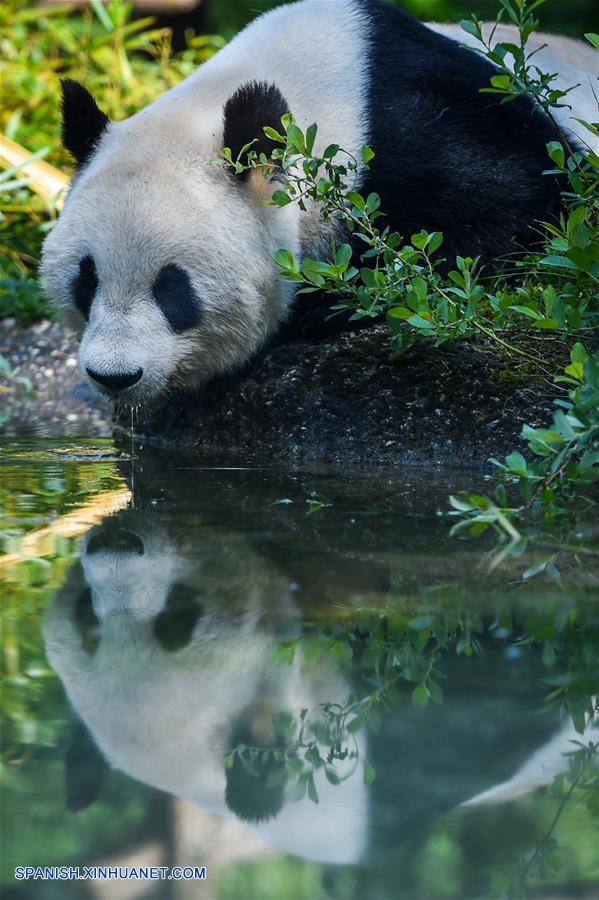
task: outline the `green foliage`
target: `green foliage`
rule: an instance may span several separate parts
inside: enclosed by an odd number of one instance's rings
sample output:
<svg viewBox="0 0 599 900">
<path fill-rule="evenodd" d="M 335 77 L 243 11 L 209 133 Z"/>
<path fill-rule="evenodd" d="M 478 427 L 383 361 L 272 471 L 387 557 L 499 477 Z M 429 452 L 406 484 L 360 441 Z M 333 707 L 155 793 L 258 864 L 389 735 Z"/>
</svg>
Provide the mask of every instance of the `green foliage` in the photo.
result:
<svg viewBox="0 0 599 900">
<path fill-rule="evenodd" d="M 60 78 L 69 77 L 83 82 L 107 114 L 116 119 L 131 115 L 192 73 L 196 67 L 224 44 L 222 37 L 207 35 L 191 36 L 186 49 L 178 54 L 172 54 L 170 30 L 155 27 L 153 18 L 132 19 L 132 5 L 114 0 L 105 5 L 97 0 L 81 13 L 69 7 L 28 7 L 15 0 L 8 0 L 0 5 L 0 77 L 2 85 L 1 128 L 6 136 L 32 151 L 33 158 L 43 157 L 56 166 L 70 167 L 68 155 L 60 146 Z M 45 201 L 29 192 L 27 176 L 22 178 L 16 169 L 0 175 L 0 315 L 26 322 L 51 315 L 52 311 L 35 279 L 42 240 L 56 218 L 56 197 Z"/>
<path fill-rule="evenodd" d="M 519 43 L 493 43 L 496 31 L 495 27 L 488 38 L 483 37 L 483 22 L 474 14 L 460 23 L 462 28 L 476 38 L 481 44 L 481 52 L 496 65 L 498 71 L 490 80 L 490 87 L 484 88 L 481 92 L 500 94 L 503 98 L 503 102 L 522 96 L 528 96 L 534 99 L 547 115 L 552 115 L 552 110 L 568 105 L 563 102 L 574 86 L 564 91 L 557 88 L 554 83 L 557 79 L 557 74 L 544 72 L 532 61 L 536 51 L 527 52 L 527 42 L 531 35 L 539 27 L 539 20 L 532 14 L 547 0 L 500 0 L 501 8 L 496 18 L 496 26 L 505 18 L 518 30 Z M 513 64 L 510 68 L 504 64 L 507 54 L 512 56 Z"/>
<path fill-rule="evenodd" d="M 33 196 L 27 188 L 29 181 L 21 172 L 23 166 L 14 166 L 0 173 L 0 272 L 1 316 L 14 317 L 22 321 L 53 315 L 52 308 L 43 296 L 40 285 L 33 276 L 36 259 L 34 255 L 49 223 L 45 221 L 45 213 L 53 215 L 42 200 Z M 43 148 L 30 156 L 29 162 L 46 157 L 48 148 Z"/>
<path fill-rule="evenodd" d="M 538 262 L 541 268 L 568 270 L 572 279 L 568 289 L 570 294 L 584 293 L 587 286 L 592 289 L 589 298 L 596 305 L 599 288 L 599 157 L 590 147 L 585 154 L 573 150 L 565 157 L 564 146 L 557 142 L 551 142 L 548 146 L 549 154 L 555 165 L 547 174 L 562 174 L 567 176 L 572 190 L 564 195 L 570 207 L 566 218 L 558 226 L 547 224 L 547 254 Z M 594 139 L 599 139 L 599 124 L 583 123 Z"/>
<path fill-rule="evenodd" d="M 20 376 L 12 369 L 8 360 L 0 353 L 0 381 L 4 380 L 8 382 L 12 385 L 18 385 L 22 388 L 23 398 L 23 402 L 27 403 L 31 400 L 33 393 L 33 385 L 30 379 L 24 376 Z M 0 427 L 9 421 L 13 413 L 13 406 L 6 406 L 0 412 Z"/>
<path fill-rule="evenodd" d="M 459 522 L 451 529 L 454 533 L 466 529 L 477 535 L 491 527 L 517 544 L 524 538 L 515 525 L 520 522 L 526 523 L 532 518 L 535 524 L 544 527 L 559 525 L 562 519 L 569 529 L 574 517 L 594 503 L 590 495 L 581 496 L 578 492 L 599 482 L 599 351 L 589 357 L 581 344 L 576 343 L 571 352 L 571 364 L 566 367 L 565 373 L 554 380 L 570 385 L 567 397 L 556 400 L 552 423 L 548 428 L 523 427 L 522 435 L 534 457 L 530 462 L 518 451 L 508 455 L 503 463 L 491 460 L 511 482 L 517 484 L 520 501 L 517 505 L 508 505 L 508 491 L 503 480 L 496 488 L 493 499 L 478 494 L 466 493 L 450 498 L 453 509 L 450 515 L 459 517 Z"/>
<path fill-rule="evenodd" d="M 501 0 L 502 8 L 497 18 L 498 24 L 504 12 L 518 30 L 519 44 L 493 43 L 495 30 L 485 39 L 480 21 L 474 15 L 461 26 L 480 41 L 484 54 L 499 68 L 486 91 L 501 95 L 505 103 L 523 95 L 529 95 L 554 122 L 562 140 L 548 144 L 548 152 L 555 167 L 546 173 L 566 175 L 570 189 L 564 196 L 567 212 L 558 225 L 546 224 L 546 251 L 537 262 L 537 268 L 570 273 L 560 295 L 548 284 L 550 315 L 559 322 L 572 297 L 586 296 L 586 300 L 568 316 L 570 323 L 578 326 L 584 322 L 583 313 L 592 314 L 587 323 L 597 324 L 592 315 L 597 307 L 599 292 L 599 157 L 591 145 L 583 152 L 573 148 L 553 117 L 554 110 L 567 104 L 567 91 L 559 91 L 553 83 L 557 76 L 543 72 L 533 61 L 534 53 L 527 53 L 527 39 L 539 24 L 532 13 L 544 1 L 529 3 L 524 0 Z M 497 487 L 494 499 L 472 494 L 450 498 L 454 512 L 460 519 L 453 532 L 464 528 L 479 534 L 491 525 L 517 546 L 523 539 L 513 522 L 533 517 L 547 526 L 578 508 L 592 502 L 589 497 L 580 497 L 577 492 L 599 481 L 599 351 L 590 357 L 579 342 L 571 349 L 571 364 L 554 380 L 572 385 L 567 399 L 556 400 L 557 408 L 550 428 L 523 427 L 522 435 L 536 459 L 529 463 L 518 451 L 510 454 L 503 463 L 490 460 L 517 484 L 522 503 L 514 507 L 507 507 L 507 491 L 503 482 Z M 582 122 L 596 148 L 599 135 L 599 123 Z M 504 64 L 508 52 L 514 60 L 513 71 Z M 586 36 L 595 49 L 599 49 L 596 35 Z M 539 313 L 529 308 L 529 315 Z"/>
<path fill-rule="evenodd" d="M 238 172 L 257 166 L 279 165 L 286 175 L 286 186 L 274 192 L 271 203 L 282 207 L 294 202 L 304 211 L 309 203 L 317 204 L 324 219 L 339 219 L 363 250 L 357 255 L 348 243 L 332 244 L 328 260 L 296 259 L 289 250 L 281 249 L 273 256 L 285 279 L 297 284 L 299 294 L 322 291 L 339 298 L 332 311 L 351 310 L 351 320 L 387 318 L 393 351 L 400 352 L 418 337 L 432 338 L 437 345 L 454 338 L 476 338 L 491 342 L 510 355 L 526 356 L 547 372 L 543 360 L 506 340 L 506 333 L 529 331 L 555 332 L 565 335 L 599 324 L 599 231 L 597 218 L 599 212 L 597 159 L 592 153 L 565 158 L 563 147 L 554 143 L 549 148 L 555 164 L 569 176 L 573 193 L 565 198 L 572 208 L 560 224 L 547 226 L 545 249 L 515 263 L 523 277 L 519 283 L 499 272 L 491 280 L 484 275 L 477 258 L 457 257 L 452 265 L 440 255 L 444 236 L 438 232 L 419 231 L 407 240 L 384 225 L 379 196 L 373 193 L 366 197 L 351 188 L 360 170 L 368 166 L 374 152 L 365 147 L 360 161 L 333 144 L 316 156 L 313 151 L 317 130 L 314 124 L 303 133 L 290 115 L 283 116 L 281 133 L 269 127 L 264 132 L 280 145 L 270 161 L 247 146 L 235 161 L 226 148 L 221 159 Z"/>
<path fill-rule="evenodd" d="M 58 141 L 59 130 L 60 78 L 67 77 L 83 82 L 109 116 L 118 119 L 131 115 L 192 73 L 196 67 L 225 43 L 221 38 L 208 35 L 192 37 L 186 49 L 175 56 L 171 50 L 171 35 L 168 29 L 153 27 L 153 18 L 132 19 L 132 5 L 113 0 L 105 5 L 96 0 L 79 14 L 68 7 L 25 7 L 17 0 L 7 0 L 0 9 L 0 31 L 2 35 L 2 61 L 3 105 L 1 119 L 3 131 L 19 143 L 34 151 L 48 147 L 48 134 L 56 136 L 49 149 L 49 161 L 56 165 L 67 164 L 70 160 Z"/>
<path fill-rule="evenodd" d="M 570 191 L 564 194 L 564 199 L 569 207 L 568 217 L 557 226 L 546 225 L 547 234 L 546 255 L 539 260 L 539 266 L 568 270 L 581 276 L 569 287 L 573 294 L 585 287 L 585 278 L 593 285 L 595 302 L 599 285 L 599 157 L 596 150 L 599 136 L 599 122 L 593 123 L 579 120 L 588 133 L 589 144 L 583 152 L 574 148 L 554 117 L 554 111 L 568 106 L 568 95 L 575 85 L 566 90 L 560 90 L 554 83 L 558 76 L 554 73 L 546 73 L 535 64 L 534 58 L 537 51 L 527 51 L 527 40 L 540 23 L 533 14 L 545 1 L 531 2 L 527 0 L 500 0 L 501 8 L 494 27 L 488 37 L 484 37 L 482 23 L 474 14 L 461 23 L 463 29 L 475 37 L 481 44 L 480 52 L 496 66 L 498 73 L 491 78 L 491 86 L 482 91 L 502 96 L 502 102 L 509 102 L 521 96 L 529 96 L 553 122 L 561 140 L 548 143 L 547 149 L 555 168 L 548 170 L 546 175 L 564 175 L 570 184 Z M 518 30 L 519 43 L 494 42 L 497 25 L 505 18 Z M 598 50 L 597 35 L 589 34 L 586 39 Z M 505 65 L 508 54 L 512 60 L 511 66 Z"/>
</svg>

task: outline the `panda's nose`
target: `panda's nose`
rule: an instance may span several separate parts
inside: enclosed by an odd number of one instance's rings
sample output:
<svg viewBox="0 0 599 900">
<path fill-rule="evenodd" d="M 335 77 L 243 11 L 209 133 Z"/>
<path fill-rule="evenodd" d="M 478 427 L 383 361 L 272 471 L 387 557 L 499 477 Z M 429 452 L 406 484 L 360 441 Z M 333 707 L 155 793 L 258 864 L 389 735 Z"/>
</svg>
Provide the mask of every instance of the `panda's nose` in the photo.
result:
<svg viewBox="0 0 599 900">
<path fill-rule="evenodd" d="M 141 379 L 144 369 L 140 368 L 134 371 L 109 374 L 110 373 L 100 373 L 86 366 L 86 371 L 90 378 L 109 390 L 112 393 L 117 393 L 136 384 Z"/>
</svg>

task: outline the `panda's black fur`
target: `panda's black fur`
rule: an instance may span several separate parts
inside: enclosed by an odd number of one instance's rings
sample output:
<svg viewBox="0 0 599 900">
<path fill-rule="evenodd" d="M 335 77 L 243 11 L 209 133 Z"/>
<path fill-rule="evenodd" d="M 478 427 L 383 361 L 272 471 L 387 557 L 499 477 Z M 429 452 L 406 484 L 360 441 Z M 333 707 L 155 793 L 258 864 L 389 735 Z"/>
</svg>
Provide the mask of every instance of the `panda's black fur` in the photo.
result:
<svg viewBox="0 0 599 900">
<path fill-rule="evenodd" d="M 99 140 L 109 125 L 109 118 L 98 106 L 93 98 L 85 88 L 77 82 L 71 79 L 66 78 L 61 80 L 62 96 L 61 108 L 62 112 L 62 143 L 75 159 L 79 168 L 85 165 L 93 153 Z"/>
<path fill-rule="evenodd" d="M 265 135 L 264 130 L 267 126 L 280 132 L 282 116 L 289 112 L 288 105 L 276 85 L 265 82 L 254 81 L 243 85 L 230 97 L 225 106 L 223 115 L 224 123 L 223 144 L 232 150 L 235 159 L 239 156 L 244 146 L 251 144 L 251 149 L 259 156 L 263 153 L 269 158 L 277 145 Z M 246 169 L 239 177 L 246 181 L 250 171 Z"/>
<path fill-rule="evenodd" d="M 539 239 L 540 223 L 557 219 L 560 209 L 560 190 L 566 186 L 556 177 L 543 174 L 550 164 L 545 145 L 559 136 L 550 119 L 526 96 L 503 104 L 499 95 L 479 91 L 488 86 L 495 69 L 488 61 L 382 0 L 361 0 L 371 23 L 368 104 L 370 134 L 368 144 L 376 154 L 360 188 L 363 194 L 379 193 L 386 224 L 406 238 L 423 229 L 443 232 L 442 254 L 451 262 L 457 255 L 479 257 L 483 265 L 531 247 Z M 279 333 L 278 341 L 329 336 L 356 325 L 349 314 L 331 316 L 330 298 L 314 293 L 296 302 L 292 315 Z M 361 319 L 361 328 L 373 320 Z"/>
<path fill-rule="evenodd" d="M 549 167 L 546 144 L 559 136 L 549 119 L 527 97 L 503 104 L 499 95 L 479 92 L 488 85 L 495 69 L 488 61 L 380 0 L 365 0 L 372 26 L 369 97 L 371 145 L 376 154 L 362 190 L 380 192 L 384 211 L 392 227 L 407 237 L 422 227 L 444 233 L 444 251 L 450 258 L 459 254 L 479 255 L 488 260 L 530 244 L 535 236 L 534 223 L 557 215 L 560 207 L 559 184 L 542 172 Z"/>
</svg>

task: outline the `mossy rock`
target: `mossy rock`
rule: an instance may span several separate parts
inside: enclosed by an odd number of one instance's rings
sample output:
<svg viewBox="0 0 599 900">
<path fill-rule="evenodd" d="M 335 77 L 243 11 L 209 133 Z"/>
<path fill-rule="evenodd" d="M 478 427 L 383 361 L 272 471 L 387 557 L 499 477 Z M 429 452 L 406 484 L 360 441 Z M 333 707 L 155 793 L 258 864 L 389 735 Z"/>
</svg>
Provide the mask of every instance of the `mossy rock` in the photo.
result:
<svg viewBox="0 0 599 900">
<path fill-rule="evenodd" d="M 320 343 L 298 342 L 274 349 L 245 377 L 215 384 L 194 395 L 174 395 L 161 409 L 140 415 L 135 430 L 153 443 L 195 450 L 202 454 L 230 454 L 260 460 L 315 464 L 429 465 L 482 467 L 490 456 L 500 456 L 523 444 L 520 435 L 523 423 L 537 426 L 548 421 L 557 391 L 550 379 L 532 375 L 528 359 L 507 360 L 493 350 L 462 341 L 437 348 L 425 341 L 397 359 L 391 357 L 387 331 L 382 325 Z M 568 359 L 563 346 L 556 341 L 549 355 L 555 360 Z"/>
</svg>

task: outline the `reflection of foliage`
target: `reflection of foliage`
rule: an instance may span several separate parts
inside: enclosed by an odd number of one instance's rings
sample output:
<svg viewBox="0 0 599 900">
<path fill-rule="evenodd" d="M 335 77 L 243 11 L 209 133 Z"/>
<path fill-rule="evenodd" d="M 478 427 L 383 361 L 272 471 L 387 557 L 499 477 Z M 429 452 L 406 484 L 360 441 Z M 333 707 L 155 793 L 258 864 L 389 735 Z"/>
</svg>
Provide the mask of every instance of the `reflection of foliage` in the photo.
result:
<svg viewBox="0 0 599 900">
<path fill-rule="evenodd" d="M 321 771 L 332 785 L 337 785 L 353 775 L 358 763 L 359 754 L 357 745 L 351 734 L 364 724 L 354 715 L 353 704 L 344 707 L 334 703 L 322 703 L 320 709 L 320 719 L 308 720 L 308 708 L 303 709 L 297 723 L 288 714 L 280 713 L 273 718 L 273 731 L 281 739 L 276 746 L 258 747 L 239 744 L 229 751 L 225 759 L 225 767 L 230 770 L 239 763 L 249 775 L 257 778 L 261 777 L 264 764 L 269 763 L 271 768 L 263 786 L 268 790 L 282 788 L 286 799 L 296 802 L 303 800 L 306 794 L 313 803 L 318 803 L 318 793 L 314 777 Z M 374 771 L 367 759 L 364 763 L 364 778 L 367 783 L 374 779 Z M 350 768 L 341 775 L 335 764 L 350 761 Z"/>
<path fill-rule="evenodd" d="M 3 843 L 0 859 L 1 896 L 33 896 L 24 891 L 22 895 L 15 892 L 14 869 L 16 865 L 53 865 L 70 864 L 88 865 L 113 857 L 118 858 L 131 847 L 142 842 L 145 832 L 167 831 L 169 825 L 164 795 L 156 796 L 146 788 L 117 772 L 111 774 L 110 781 L 102 797 L 87 810 L 74 817 L 65 811 L 63 748 L 60 740 L 52 747 L 38 748 L 35 755 L 23 762 L 18 782 L 3 783 L 3 801 L 0 809 Z M 57 692 L 44 696 L 45 715 L 54 709 L 60 716 L 64 715 L 64 699 Z M 68 892 L 54 894 L 62 900 L 67 897 L 82 897 L 81 893 Z M 34 897 L 48 896 L 38 892 Z"/>
<path fill-rule="evenodd" d="M 599 773 L 597 766 L 599 759 L 599 743 L 590 742 L 586 746 L 582 744 L 569 754 L 569 773 L 555 777 L 548 794 L 560 802 L 548 828 L 535 848 L 518 861 L 510 873 L 502 873 L 494 879 L 494 889 L 511 898 L 527 897 L 527 880 L 531 878 L 546 880 L 555 875 L 559 868 L 559 854 L 565 850 L 556 841 L 554 834 L 568 804 L 576 795 L 583 800 L 590 814 L 596 819 L 599 815 Z"/>
<path fill-rule="evenodd" d="M 3 605 L 0 656 L 2 664 L 3 680 L 1 695 L 1 708 L 3 724 L 2 773 L 3 781 L 17 785 L 20 765 L 36 748 L 54 746 L 65 722 L 41 713 L 42 707 L 48 700 L 47 689 L 57 691 L 56 682 L 38 646 L 39 638 L 41 611 L 51 597 L 52 591 L 43 585 L 42 579 L 35 578 L 43 573 L 39 570 L 30 571 L 30 581 L 25 592 L 17 598 L 14 592 L 5 591 L 5 601 Z"/>
<path fill-rule="evenodd" d="M 56 588 L 63 580 L 78 551 L 77 539 L 55 535 L 45 542 L 44 555 L 1 567 L 2 594 L 0 658 L 2 662 L 3 684 L 0 701 L 3 723 L 3 760 L 10 766 L 3 771 L 3 778 L 15 781 L 20 760 L 28 757 L 36 747 L 55 746 L 64 724 L 63 720 L 41 715 L 41 702 L 48 703 L 47 689 L 58 690 L 39 643 L 41 617 Z M 1 524 L 0 547 L 7 554 L 18 552 L 24 536 L 82 505 L 97 494 L 121 484 L 112 462 L 76 463 L 56 451 L 55 460 L 63 458 L 66 464 L 58 466 L 42 453 L 38 463 L 34 454 L 28 463 L 5 468 L 0 491 Z M 79 447 L 80 455 L 85 455 L 86 445 Z M 96 441 L 93 454 L 97 456 L 99 448 Z"/>
<path fill-rule="evenodd" d="M 311 801 L 318 803 L 315 777 L 320 770 L 334 786 L 354 773 L 360 754 L 354 735 L 367 724 L 370 731 L 378 730 L 384 710 L 397 703 L 407 689 L 414 704 L 443 703 L 444 659 L 457 654 L 467 656 L 483 654 L 485 641 L 490 637 L 520 651 L 540 654 L 547 670 L 559 665 L 563 672 L 543 679 L 549 690 L 546 703 L 564 702 L 578 731 L 583 732 L 587 715 L 598 711 L 595 695 L 599 681 L 599 631 L 594 627 L 595 617 L 592 605 L 573 604 L 572 598 L 564 595 L 541 607 L 535 601 L 528 606 L 520 604 L 516 615 L 507 601 L 497 606 L 492 615 L 460 604 L 427 609 L 421 604 L 416 616 L 410 609 L 360 610 L 344 622 L 332 625 L 319 622 L 305 628 L 303 635 L 280 644 L 275 658 L 281 664 L 292 665 L 299 651 L 305 666 L 325 655 L 349 673 L 359 673 L 361 688 L 353 691 L 345 704 L 321 703 L 319 712 L 303 709 L 297 723 L 284 713 L 273 717 L 273 732 L 286 739 L 286 746 L 250 746 L 244 743 L 230 749 L 225 762 L 227 768 L 240 763 L 250 776 L 261 777 L 257 767 L 267 760 L 273 764 L 264 786 L 267 790 L 283 787 L 288 800 L 301 801 L 306 793 Z M 363 760 L 363 776 L 366 783 L 372 782 L 377 774 L 368 759 Z M 352 767 L 342 775 L 336 765 L 350 759 Z"/>
<path fill-rule="evenodd" d="M 594 835 L 599 814 L 599 743 L 580 744 L 569 754 L 569 771 L 557 776 L 542 797 L 536 796 L 534 811 L 530 808 L 531 800 L 520 801 L 520 828 L 511 821 L 509 836 L 504 831 L 502 810 L 483 808 L 470 813 L 471 818 L 449 817 L 435 827 L 417 854 L 399 849 L 388 862 L 378 866 L 374 875 L 371 869 L 363 869 L 373 896 L 377 886 L 381 896 L 410 897 L 417 895 L 413 885 L 420 885 L 418 896 L 452 897 L 483 896 L 518 898 L 536 894 L 535 885 L 566 884 L 579 872 L 588 871 L 590 878 L 597 869 L 594 847 Z M 294 885 L 311 884 L 309 894 L 301 887 L 292 895 L 328 898 L 369 896 L 356 868 L 334 867 L 339 880 L 333 887 L 329 871 L 317 865 L 297 860 L 299 871 L 287 876 Z M 235 897 L 236 871 L 243 879 L 245 897 L 275 897 L 285 893 L 278 884 L 289 862 L 282 860 L 270 866 L 245 864 L 219 873 L 219 883 L 229 887 L 218 895 Z M 287 796 L 288 800 L 301 800 L 307 791 L 312 802 L 318 802 L 314 781 L 315 767 L 312 759 L 294 760 L 299 741 L 292 747 Z M 265 750 L 236 748 L 244 757 L 248 772 L 252 770 L 252 758 Z M 590 830 L 592 847 L 590 851 L 576 840 L 586 830 Z M 473 870 L 467 863 L 474 851 L 474 856 L 482 855 L 480 871 Z M 286 756 L 279 750 L 280 765 L 287 766 Z M 403 872 L 402 885 L 396 882 L 398 870 Z M 469 843 L 473 844 L 468 857 L 463 854 Z M 261 889 L 252 890 L 255 878 Z M 365 777 L 365 781 L 373 780 L 374 772 Z M 494 854 L 487 861 L 491 846 Z M 290 730 L 288 721 L 283 731 Z M 570 895 L 566 887 L 562 894 Z M 536 841 L 531 850 L 531 839 Z"/>
<path fill-rule="evenodd" d="M 120 487 L 122 483 L 115 470 L 114 462 L 102 459 L 112 447 L 109 441 L 96 441 L 91 442 L 79 441 L 76 453 L 51 444 L 44 445 L 34 454 L 25 449 L 18 451 L 22 462 L 17 466 L 5 467 L 0 488 L 0 503 L 3 545 L 2 550 L 8 553 L 10 537 L 17 540 L 25 533 L 43 525 L 83 504 L 100 492 Z"/>
<path fill-rule="evenodd" d="M 281 897 L 292 897 L 296 900 L 355 900 L 359 898 L 396 898 L 400 900 L 412 900 L 416 897 L 436 898 L 517 897 L 515 879 L 510 887 L 513 860 L 540 844 L 555 815 L 556 799 L 548 793 L 518 801 L 518 817 L 510 816 L 506 807 L 480 809 L 466 816 L 454 815 L 440 820 L 423 841 L 398 847 L 389 859 L 370 866 L 326 865 L 288 856 L 229 864 L 216 874 L 219 900 L 277 900 Z M 590 818 L 588 810 L 576 801 L 576 792 L 563 810 L 559 823 L 558 839 L 564 851 L 555 855 L 552 872 L 546 877 L 530 871 L 523 887 L 524 896 L 543 897 L 592 896 L 599 873 L 596 850 L 596 817 Z M 588 840 L 581 840 L 581 835 L 588 835 Z"/>
<path fill-rule="evenodd" d="M 413 609 L 397 606 L 383 610 L 364 609 L 349 615 L 346 621 L 331 626 L 320 622 L 306 627 L 303 635 L 280 645 L 276 658 L 291 665 L 298 647 L 306 661 L 323 653 L 328 654 L 341 664 L 359 671 L 367 690 L 351 698 L 342 712 L 344 724 L 348 716 L 377 724 L 381 708 L 394 703 L 407 688 L 417 706 L 443 702 L 443 660 L 455 654 L 469 656 L 482 652 L 482 642 L 489 637 L 522 651 L 541 652 L 546 669 L 560 669 L 559 674 L 548 675 L 544 682 L 550 689 L 546 702 L 564 702 L 578 731 L 583 731 L 585 714 L 595 707 L 595 696 L 599 682 L 599 633 L 593 604 L 565 593 L 547 597 L 541 606 L 534 597 L 529 604 L 520 597 L 516 608 L 513 598 L 507 598 L 483 613 L 479 608 L 465 605 L 461 596 L 443 592 L 435 599 L 434 592 L 429 603 L 419 602 L 416 616 Z"/>
<path fill-rule="evenodd" d="M 279 645 L 278 664 L 300 662 L 306 670 L 324 661 L 347 675 L 348 696 L 297 717 L 275 716 L 273 744 L 230 748 L 250 770 L 266 755 L 276 763 L 269 771 L 291 797 L 325 798 L 321 786 L 347 776 L 371 780 L 374 773 L 364 758 L 363 725 L 372 733 L 398 699 L 431 704 L 450 694 L 455 658 L 474 668 L 491 641 L 500 650 L 543 659 L 550 704 L 565 703 L 579 726 L 599 683 L 599 633 L 590 572 L 578 581 L 576 591 L 567 591 L 568 573 L 539 591 L 539 583 L 521 582 L 508 594 L 503 583 L 481 584 L 472 571 L 478 554 L 472 552 L 467 575 L 451 575 L 452 584 L 430 586 L 465 563 L 454 548 L 445 568 L 425 569 L 425 563 L 444 556 L 446 544 L 420 556 L 408 541 L 397 555 L 397 584 L 391 597 L 385 592 L 386 607 L 322 604 L 306 623 L 301 637 Z M 443 817 L 406 846 L 397 847 L 388 862 L 362 867 L 330 866 L 280 855 L 228 866 L 218 872 L 218 897 L 323 897 L 469 897 L 505 894 L 515 859 L 537 857 L 525 873 L 525 888 L 537 895 L 551 884 L 553 896 L 573 895 L 576 886 L 586 895 L 597 872 L 595 830 L 599 809 L 596 774 L 588 751 L 580 745 L 572 757 L 572 771 L 558 779 L 551 791 L 518 801 L 517 814 L 482 808 Z M 5 795 L 2 814 L 10 844 L 3 851 L 5 885 L 14 885 L 11 863 L 89 863 L 100 854 L 124 849 L 150 814 L 162 824 L 161 810 L 148 812 L 146 789 L 113 772 L 106 797 L 72 822 L 63 816 L 61 753 L 67 715 L 59 683 L 47 670 L 40 638 L 40 620 L 55 585 L 61 582 L 78 549 L 71 539 L 56 543 L 46 560 L 24 562 L 12 567 L 5 581 L 2 641 L 5 686 L 2 693 Z M 82 443 L 77 454 L 29 454 L 19 466 L 7 467 L 2 484 L 7 550 L 19 537 L 90 500 L 99 492 L 120 486 L 114 462 L 90 461 Z M 300 526 L 294 536 L 295 563 L 310 546 L 329 540 L 322 564 L 327 573 L 334 561 L 334 544 L 325 521 L 344 506 L 336 498 L 333 507 L 315 516 L 305 516 L 306 504 L 296 504 Z M 184 527 L 187 541 L 198 534 L 178 510 L 178 528 Z M 372 790 L 384 789 L 386 772 L 381 766 Z M 250 517 L 243 507 L 235 526 L 245 530 Z M 563 797 L 568 795 L 557 824 L 546 838 Z M 146 516 L 168 517 L 170 513 L 152 508 Z M 519 867 L 512 872 L 512 892 L 518 887 Z M 328 483 L 323 494 L 335 498 L 334 486 Z M 410 516 L 421 515 L 416 497 Z M 588 760 L 579 778 L 581 760 L 586 752 Z M 272 500 L 267 483 L 263 505 Z M 286 496 L 290 485 L 283 486 L 277 496 Z M 564 850 L 552 850 L 553 837 Z M 335 599 L 343 598 L 345 581 Z M 21 814 L 26 799 L 28 815 Z"/>
<path fill-rule="evenodd" d="M 1 568 L 0 665 L 2 676 L 0 707 L 2 722 L 2 753 L 0 761 L 0 783 L 3 793 L 1 812 L 3 840 L 1 883 L 11 891 L 14 887 L 14 865 L 58 865 L 64 862 L 88 864 L 100 853 L 121 851 L 131 840 L 137 840 L 141 829 L 157 803 L 146 791 L 122 776 L 113 778 L 105 801 L 97 804 L 73 825 L 64 812 L 64 768 L 62 756 L 69 715 L 60 683 L 48 665 L 41 641 L 41 619 L 56 590 L 79 553 L 77 539 L 59 537 L 46 543 L 43 557 L 29 559 Z M 75 453 L 45 444 L 35 452 L 21 451 L 20 465 L 4 467 L 0 497 L 2 512 L 2 549 L 8 553 L 18 550 L 22 538 L 83 504 L 102 492 L 122 485 L 113 463 L 99 460 L 107 445 L 81 441 Z M 164 821 L 162 809 L 157 821 Z"/>
</svg>

